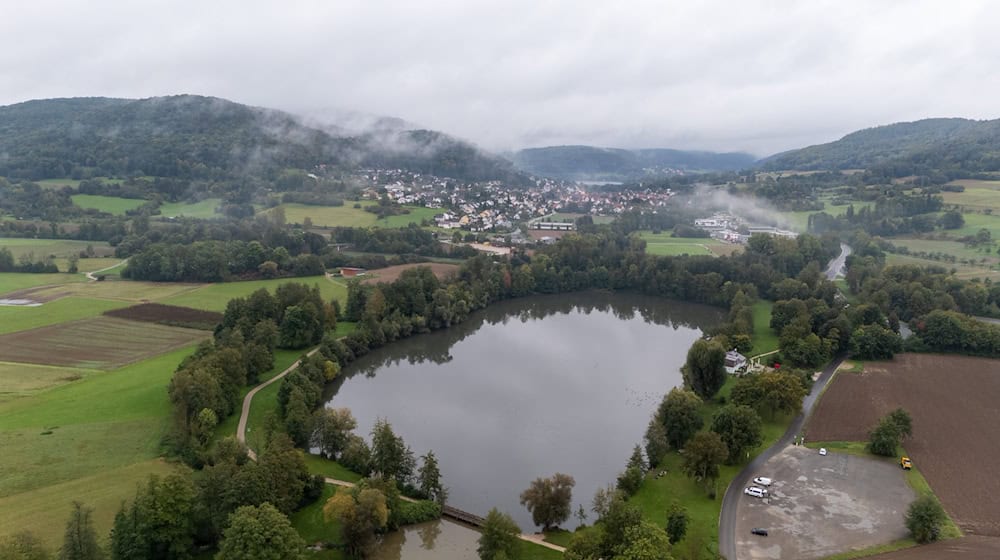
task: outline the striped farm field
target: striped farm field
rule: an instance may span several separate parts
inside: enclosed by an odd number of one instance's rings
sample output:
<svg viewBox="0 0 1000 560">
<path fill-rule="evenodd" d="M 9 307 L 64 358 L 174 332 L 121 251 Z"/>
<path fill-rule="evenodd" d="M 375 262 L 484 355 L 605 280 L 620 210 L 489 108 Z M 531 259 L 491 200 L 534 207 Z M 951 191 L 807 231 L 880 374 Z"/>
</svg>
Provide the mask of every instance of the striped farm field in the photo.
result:
<svg viewBox="0 0 1000 560">
<path fill-rule="evenodd" d="M 93 371 L 70 368 L 47 366 L 20 363 L 0 362 L 0 402 L 11 399 L 29 395 L 60 385 L 80 380 L 89 375 Z"/>
<path fill-rule="evenodd" d="M 132 321 L 108 317 L 99 317 L 49 326 L 0 336 L 0 354 L 5 361 L 91 369 L 113 369 L 191 344 L 208 336 L 205 331 Z"/>
<path fill-rule="evenodd" d="M 109 196 L 81 194 L 71 195 L 72 202 L 77 206 L 86 209 L 95 209 L 102 212 L 106 212 L 115 215 L 124 215 L 128 211 L 139 207 L 148 202 L 147 200 L 139 199 L 133 199 Z"/>
</svg>

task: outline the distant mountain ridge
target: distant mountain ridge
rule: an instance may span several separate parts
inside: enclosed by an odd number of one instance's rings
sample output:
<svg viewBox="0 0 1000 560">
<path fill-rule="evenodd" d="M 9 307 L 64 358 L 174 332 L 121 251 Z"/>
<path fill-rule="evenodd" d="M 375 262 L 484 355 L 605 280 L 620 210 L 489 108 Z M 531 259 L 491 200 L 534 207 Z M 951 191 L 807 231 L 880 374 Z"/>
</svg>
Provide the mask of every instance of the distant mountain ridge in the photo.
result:
<svg viewBox="0 0 1000 560">
<path fill-rule="evenodd" d="M 761 167 L 768 170 L 814 170 L 861 169 L 880 168 L 898 176 L 927 173 L 932 170 L 957 173 L 971 173 L 1000 170 L 1000 119 L 981 121 L 958 118 L 935 118 L 893 124 L 856 131 L 837 141 L 784 152 L 761 160 Z"/>
<path fill-rule="evenodd" d="M 634 149 L 604 148 L 579 145 L 524 149 L 514 154 L 513 161 L 518 168 L 531 173 L 571 180 L 602 179 L 631 179 L 645 175 L 652 170 L 674 169 L 690 171 L 709 171 L 736 170 L 752 166 L 755 160 L 752 155 L 743 153 L 719 153 L 703 151 L 689 151 L 670 149 Z"/>
<path fill-rule="evenodd" d="M 35 180 L 73 176 L 85 171 L 97 175 L 141 174 L 164 177 L 212 179 L 251 176 L 267 177 L 287 167 L 308 169 L 321 164 L 350 167 L 379 165 L 468 180 L 503 180 L 522 184 L 528 179 L 505 160 L 485 152 L 468 143 L 436 131 L 400 129 L 396 126 L 385 126 L 359 133 L 312 121 L 277 110 L 249 106 L 222 99 L 191 95 L 181 95 L 143 99 L 79 98 L 37 100 L 0 107 L 0 176 Z"/>
</svg>

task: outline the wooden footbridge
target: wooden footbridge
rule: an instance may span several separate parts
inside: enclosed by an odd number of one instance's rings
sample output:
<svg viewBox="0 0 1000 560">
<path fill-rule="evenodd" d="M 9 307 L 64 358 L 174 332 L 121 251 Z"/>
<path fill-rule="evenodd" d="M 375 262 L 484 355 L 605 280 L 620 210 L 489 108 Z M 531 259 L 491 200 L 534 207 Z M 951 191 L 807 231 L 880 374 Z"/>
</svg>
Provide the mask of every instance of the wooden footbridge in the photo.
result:
<svg viewBox="0 0 1000 560">
<path fill-rule="evenodd" d="M 480 529 L 485 523 L 485 519 L 479 516 L 458 509 L 450 506 L 444 506 L 442 509 L 442 516 L 449 519 L 473 526 Z"/>
</svg>

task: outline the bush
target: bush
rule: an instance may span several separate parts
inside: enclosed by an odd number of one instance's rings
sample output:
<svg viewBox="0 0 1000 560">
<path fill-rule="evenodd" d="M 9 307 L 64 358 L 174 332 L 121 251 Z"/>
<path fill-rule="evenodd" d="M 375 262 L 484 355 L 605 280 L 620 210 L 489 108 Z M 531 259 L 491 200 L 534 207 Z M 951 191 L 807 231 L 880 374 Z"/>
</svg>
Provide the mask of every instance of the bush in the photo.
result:
<svg viewBox="0 0 1000 560">
<path fill-rule="evenodd" d="M 401 500 L 398 507 L 399 523 L 402 525 L 409 525 L 434 520 L 440 518 L 442 509 L 440 505 L 434 501 L 424 500 L 413 502 Z"/>
<path fill-rule="evenodd" d="M 935 497 L 931 495 L 926 495 L 918 498 L 911 503 L 905 516 L 905 525 L 917 542 L 923 544 L 939 539 L 941 526 L 946 518 L 946 513 Z"/>
</svg>

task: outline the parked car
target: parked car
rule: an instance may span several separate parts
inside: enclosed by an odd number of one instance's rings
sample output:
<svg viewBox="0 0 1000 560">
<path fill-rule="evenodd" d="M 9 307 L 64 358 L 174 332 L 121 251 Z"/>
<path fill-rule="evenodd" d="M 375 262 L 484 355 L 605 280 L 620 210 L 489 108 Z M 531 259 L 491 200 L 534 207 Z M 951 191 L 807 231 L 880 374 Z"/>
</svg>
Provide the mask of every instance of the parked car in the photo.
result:
<svg viewBox="0 0 1000 560">
<path fill-rule="evenodd" d="M 827 450 L 824 448 L 820 448 L 819 450 L 819 454 L 822 456 L 826 456 L 827 454 Z"/>
<path fill-rule="evenodd" d="M 771 478 L 763 477 L 757 477 L 753 479 L 754 484 L 765 487 L 770 486 L 773 482 Z"/>
<path fill-rule="evenodd" d="M 912 468 L 912 463 L 910 459 L 905 456 L 900 459 L 900 464 L 902 469 L 907 470 L 913 469 Z"/>
<path fill-rule="evenodd" d="M 752 528 L 751 533 L 755 535 L 764 536 L 768 536 L 768 532 L 766 529 L 762 528 Z"/>
<path fill-rule="evenodd" d="M 756 486 L 752 486 L 745 488 L 744 493 L 751 496 L 761 498 L 765 497 L 768 493 L 767 490 Z"/>
</svg>

